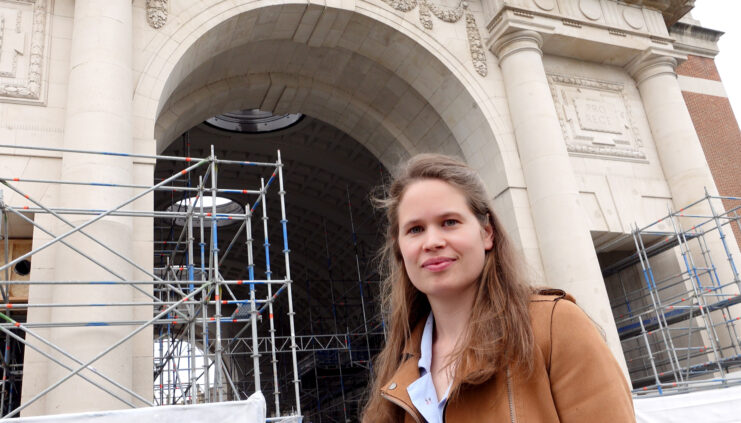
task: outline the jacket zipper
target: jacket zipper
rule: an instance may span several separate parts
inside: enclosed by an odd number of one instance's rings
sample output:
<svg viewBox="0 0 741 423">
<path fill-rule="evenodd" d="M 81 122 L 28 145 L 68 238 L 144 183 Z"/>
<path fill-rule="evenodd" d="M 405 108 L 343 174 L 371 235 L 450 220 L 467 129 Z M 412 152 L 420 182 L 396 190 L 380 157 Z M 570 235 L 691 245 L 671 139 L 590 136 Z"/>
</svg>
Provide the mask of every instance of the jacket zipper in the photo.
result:
<svg viewBox="0 0 741 423">
<path fill-rule="evenodd" d="M 513 393 L 511 379 L 510 370 L 508 366 L 506 373 L 508 398 L 510 413 L 510 419 L 511 423 L 516 423 L 516 417 L 513 397 Z"/>
<path fill-rule="evenodd" d="M 399 406 L 403 409 L 418 423 L 422 423 L 418 418 L 412 409 L 408 407 L 405 403 L 399 401 L 392 397 L 387 395 L 382 392 L 381 395 L 382 397 Z"/>
</svg>

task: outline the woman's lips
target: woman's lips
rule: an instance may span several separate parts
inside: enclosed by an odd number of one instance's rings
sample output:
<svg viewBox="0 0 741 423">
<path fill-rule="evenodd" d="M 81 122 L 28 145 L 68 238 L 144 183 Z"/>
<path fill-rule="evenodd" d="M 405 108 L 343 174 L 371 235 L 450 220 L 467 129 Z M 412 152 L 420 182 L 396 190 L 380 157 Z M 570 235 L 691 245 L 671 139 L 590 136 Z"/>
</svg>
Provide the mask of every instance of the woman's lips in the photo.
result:
<svg viewBox="0 0 741 423">
<path fill-rule="evenodd" d="M 438 272 L 444 270 L 450 266 L 454 261 L 454 259 L 448 258 L 443 258 L 437 257 L 439 258 L 434 258 L 426 260 L 422 265 L 422 267 L 433 272 Z"/>
</svg>

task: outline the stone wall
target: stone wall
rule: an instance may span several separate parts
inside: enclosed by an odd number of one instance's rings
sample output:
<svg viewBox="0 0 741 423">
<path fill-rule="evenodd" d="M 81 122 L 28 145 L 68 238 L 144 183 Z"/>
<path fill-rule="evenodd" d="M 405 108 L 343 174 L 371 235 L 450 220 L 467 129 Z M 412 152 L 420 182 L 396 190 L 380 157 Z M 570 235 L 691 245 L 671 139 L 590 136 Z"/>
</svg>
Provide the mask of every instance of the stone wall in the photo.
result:
<svg viewBox="0 0 741 423">
<path fill-rule="evenodd" d="M 637 87 L 632 77 L 622 68 L 547 55 L 544 60 L 557 112 L 561 117 L 562 131 L 570 153 L 570 161 L 577 179 L 581 203 L 589 219 L 589 226 L 597 248 L 622 234 L 630 232 L 633 224 L 646 225 L 666 215 L 672 196 L 663 174 L 660 162 Z"/>
</svg>

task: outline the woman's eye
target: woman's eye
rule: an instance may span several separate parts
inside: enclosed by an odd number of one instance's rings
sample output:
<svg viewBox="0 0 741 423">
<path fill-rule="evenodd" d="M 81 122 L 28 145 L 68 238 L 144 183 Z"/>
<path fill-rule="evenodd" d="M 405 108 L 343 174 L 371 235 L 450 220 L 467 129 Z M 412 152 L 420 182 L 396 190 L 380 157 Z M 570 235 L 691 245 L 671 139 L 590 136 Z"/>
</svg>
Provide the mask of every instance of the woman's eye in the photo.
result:
<svg viewBox="0 0 741 423">
<path fill-rule="evenodd" d="M 444 226 L 453 226 L 457 224 L 458 223 L 457 220 L 453 219 L 446 219 L 443 223 Z"/>
<path fill-rule="evenodd" d="M 413 234 L 420 233 L 422 230 L 421 226 L 415 226 L 410 228 L 409 227 L 408 233 Z"/>
</svg>

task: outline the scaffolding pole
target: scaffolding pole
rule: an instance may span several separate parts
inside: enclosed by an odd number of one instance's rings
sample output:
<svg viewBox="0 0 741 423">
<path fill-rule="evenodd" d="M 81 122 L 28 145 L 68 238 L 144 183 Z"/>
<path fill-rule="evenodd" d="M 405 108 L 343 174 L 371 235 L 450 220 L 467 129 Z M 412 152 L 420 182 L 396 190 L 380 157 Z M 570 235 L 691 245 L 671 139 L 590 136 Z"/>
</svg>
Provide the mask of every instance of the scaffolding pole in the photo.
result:
<svg viewBox="0 0 741 423">
<path fill-rule="evenodd" d="M 126 398 L 131 397 L 143 404 L 191 403 L 220 401 L 243 398 L 227 365 L 233 351 L 238 358 L 239 353 L 223 346 L 234 341 L 223 336 L 223 325 L 241 325 L 243 330 L 250 326 L 255 391 L 260 391 L 260 342 L 266 342 L 271 352 L 275 393 L 276 416 L 269 421 L 280 421 L 291 416 L 280 416 L 275 328 L 273 305 L 281 298 L 287 300 L 290 331 L 287 341 L 290 350 L 295 396 L 295 415 L 301 414 L 300 383 L 297 365 L 298 344 L 295 329 L 287 229 L 286 206 L 282 163 L 279 150 L 276 162 L 256 162 L 218 158 L 212 145 L 210 157 L 200 158 L 35 147 L 0 144 L 4 148 L 167 160 L 184 163 L 184 169 L 151 185 L 113 184 L 91 181 L 63 181 L 34 178 L 30 175 L 0 178 L 0 182 L 18 196 L 18 201 L 28 201 L 29 205 L 7 205 L 0 189 L 0 227 L 2 231 L 5 259 L 0 266 L 2 303 L 0 307 L 0 331 L 5 334 L 6 351 L 3 356 L 3 382 L 0 391 L 0 411 L 3 419 L 11 418 L 71 378 L 79 377 L 131 407 L 141 405 Z M 118 216 L 152 219 L 182 219 L 182 228 L 178 236 L 170 229 L 169 239 L 162 242 L 159 267 L 145 269 L 135 261 L 84 230 L 99 220 Z M 155 367 L 159 390 L 155 388 L 155 397 L 149 400 L 95 369 L 93 364 L 146 328 L 159 327 L 159 353 Z M 56 281 L 50 280 L 10 281 L 10 270 L 13 266 L 54 245 L 69 248 L 109 273 L 114 280 L 80 281 Z M 74 303 L 10 303 L 9 290 L 15 285 L 35 286 L 56 285 L 126 285 L 146 296 L 146 300 L 109 302 L 104 304 Z M 68 371 L 66 375 L 20 404 L 11 404 L 12 385 L 8 384 L 11 340 L 37 351 L 45 358 Z M 47 205 L 31 196 L 17 184 L 80 185 L 116 189 L 125 188 L 139 190 L 132 197 L 112 208 L 103 210 L 62 208 Z M 91 326 L 133 326 L 133 330 L 90 360 L 80 360 L 36 333 L 35 328 L 86 327 Z M 27 322 L 15 320 L 15 313 L 24 318 L 28 309 L 61 307 L 151 307 L 154 313 L 151 319 L 93 321 L 85 320 L 83 314 L 78 321 L 53 322 Z M 269 261 L 267 194 L 274 182 L 278 185 L 285 274 L 281 280 L 272 278 Z M 52 238 L 29 252 L 10 257 L 8 238 L 8 216 L 10 212 Z M 267 184 L 261 177 L 260 189 L 219 188 L 218 183 L 219 166 L 250 166 L 273 169 Z M 220 265 L 241 234 L 242 228 L 246 228 L 249 273 L 245 279 L 224 279 L 220 272 Z M 70 241 L 68 237 L 78 233 L 151 280 L 125 277 Z M 259 281 L 254 275 L 251 220 L 255 209 L 262 202 L 263 230 L 265 234 L 267 278 Z M 168 211 L 127 210 L 127 206 L 155 191 L 180 193 L 190 201 L 183 212 L 177 206 Z M 251 209 L 248 201 L 244 214 L 220 213 L 216 202 L 217 194 L 258 195 Z M 221 221 L 239 220 L 243 223 L 222 255 L 218 233 Z M 70 228 L 60 234 L 28 217 L 32 214 L 49 214 Z M 258 336 L 259 315 L 267 308 L 269 312 L 270 340 Z M 87 215 L 92 218 L 77 226 L 65 219 L 64 214 Z M 51 349 L 49 353 L 28 342 L 15 332 L 19 330 Z M 247 298 L 236 295 L 232 288 L 243 285 L 250 290 Z M 197 170 L 202 170 L 197 187 L 191 186 L 191 175 Z M 184 175 L 188 178 L 185 186 L 172 185 Z M 243 317 L 237 314 L 242 307 L 249 307 L 249 316 Z M 225 306 L 236 308 L 232 316 L 224 315 Z M 196 348 L 199 327 L 202 353 Z M 154 286 L 154 295 L 144 290 L 146 286 Z M 205 195 L 212 200 L 209 206 L 203 205 Z M 203 397 L 199 397 L 199 386 L 204 386 Z M 196 243 L 195 224 L 200 229 Z M 209 374 L 212 370 L 215 378 L 212 385 Z"/>
<path fill-rule="evenodd" d="M 273 375 L 274 396 L 276 415 L 281 416 L 280 407 L 280 390 L 278 380 L 277 360 L 275 352 L 275 333 L 273 305 L 271 301 L 268 305 L 269 321 L 269 330 L 272 348 L 271 360 L 271 364 Z M 262 210 L 262 216 L 264 243 L 264 249 L 266 265 L 265 275 L 267 280 L 271 280 L 272 274 L 270 263 L 270 254 L 269 250 L 270 244 L 269 240 L 268 227 L 267 200 L 265 196 L 265 181 L 261 177 L 261 194 L 260 199 Z M 268 297 L 272 297 L 272 286 L 268 285 Z"/>
</svg>

